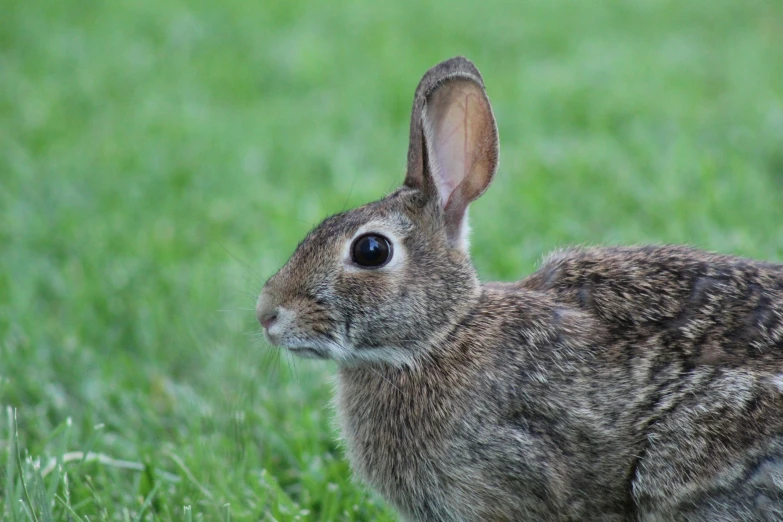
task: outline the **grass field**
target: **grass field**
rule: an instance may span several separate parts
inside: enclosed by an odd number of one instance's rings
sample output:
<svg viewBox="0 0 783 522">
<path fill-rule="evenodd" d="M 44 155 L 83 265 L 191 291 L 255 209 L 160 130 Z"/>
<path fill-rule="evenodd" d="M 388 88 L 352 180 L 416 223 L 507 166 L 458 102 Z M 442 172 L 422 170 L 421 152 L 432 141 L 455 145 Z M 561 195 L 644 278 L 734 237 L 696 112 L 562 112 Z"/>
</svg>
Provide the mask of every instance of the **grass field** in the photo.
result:
<svg viewBox="0 0 783 522">
<path fill-rule="evenodd" d="M 684 242 L 725 252 L 783 261 L 783 3 L 770 0 L 689 0 L 476 2 L 176 1 L 4 0 L 0 9 L 0 400 L 1 510 L 6 520 L 289 520 L 394 520 L 382 502 L 353 481 L 333 427 L 330 404 L 332 365 L 297 361 L 265 345 L 252 310 L 263 281 L 284 262 L 304 233 L 326 215 L 380 196 L 402 181 L 411 97 L 421 74 L 432 64 L 458 53 L 471 57 L 482 71 L 497 114 L 501 139 L 501 167 L 493 188 L 472 208 L 473 254 L 482 279 L 516 279 L 530 272 L 543 254 L 561 245 Z"/>
</svg>

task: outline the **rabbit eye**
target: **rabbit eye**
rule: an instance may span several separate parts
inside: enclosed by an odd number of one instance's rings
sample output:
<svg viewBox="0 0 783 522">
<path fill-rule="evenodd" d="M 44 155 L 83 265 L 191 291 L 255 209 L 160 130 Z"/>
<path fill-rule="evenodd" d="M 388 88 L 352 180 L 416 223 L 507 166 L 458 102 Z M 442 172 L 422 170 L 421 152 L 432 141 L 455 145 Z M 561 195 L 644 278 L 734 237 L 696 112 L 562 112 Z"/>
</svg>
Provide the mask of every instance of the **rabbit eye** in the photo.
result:
<svg viewBox="0 0 783 522">
<path fill-rule="evenodd" d="M 354 263 L 362 267 L 369 268 L 377 268 L 382 266 L 390 260 L 392 255 L 392 247 L 390 241 L 383 236 L 376 234 L 366 234 L 357 238 L 352 245 L 352 256 Z"/>
</svg>

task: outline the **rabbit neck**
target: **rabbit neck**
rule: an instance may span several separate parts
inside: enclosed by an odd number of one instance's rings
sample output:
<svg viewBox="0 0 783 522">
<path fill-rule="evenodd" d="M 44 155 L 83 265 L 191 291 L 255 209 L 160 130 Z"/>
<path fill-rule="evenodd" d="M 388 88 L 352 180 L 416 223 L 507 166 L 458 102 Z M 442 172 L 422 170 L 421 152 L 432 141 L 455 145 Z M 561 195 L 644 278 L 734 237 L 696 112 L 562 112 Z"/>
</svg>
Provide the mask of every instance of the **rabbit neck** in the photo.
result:
<svg viewBox="0 0 783 522">
<path fill-rule="evenodd" d="M 468 401 L 458 396 L 465 386 L 452 381 L 467 379 L 467 375 L 460 376 L 451 363 L 437 354 L 416 366 L 399 368 L 388 365 L 367 365 L 340 368 L 335 402 L 341 431 L 354 472 L 363 481 L 372 486 L 401 510 L 412 503 L 429 503 L 425 498 L 429 493 L 420 487 L 422 483 L 443 475 L 443 471 L 436 468 L 443 459 L 436 456 L 448 443 L 448 434 L 454 422 L 461 417 Z"/>
<path fill-rule="evenodd" d="M 427 494 L 419 487 L 423 480 L 436 480 L 447 473 L 437 466 L 445 460 L 436 456 L 449 445 L 448 434 L 453 431 L 455 423 L 468 412 L 471 402 L 465 395 L 480 366 L 471 361 L 473 354 L 460 349 L 460 329 L 481 300 L 481 287 L 477 291 L 460 303 L 460 315 L 431 335 L 412 365 L 396 366 L 382 363 L 340 366 L 335 401 L 339 422 L 354 472 L 365 482 L 371 485 L 401 509 L 415 496 L 419 502 L 429 502 L 420 497 Z"/>
</svg>

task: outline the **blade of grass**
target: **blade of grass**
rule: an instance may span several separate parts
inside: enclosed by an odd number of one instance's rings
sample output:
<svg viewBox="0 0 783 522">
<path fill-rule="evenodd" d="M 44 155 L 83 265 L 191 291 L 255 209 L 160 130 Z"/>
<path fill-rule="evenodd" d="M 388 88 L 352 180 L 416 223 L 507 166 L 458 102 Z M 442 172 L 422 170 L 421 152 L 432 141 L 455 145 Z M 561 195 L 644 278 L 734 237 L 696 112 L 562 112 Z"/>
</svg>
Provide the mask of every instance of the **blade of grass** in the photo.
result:
<svg viewBox="0 0 783 522">
<path fill-rule="evenodd" d="M 33 478 L 31 487 L 36 504 L 39 511 L 42 522 L 54 522 L 51 509 L 51 502 L 40 471 L 40 466 L 37 461 L 32 463 L 32 474 Z"/>
<path fill-rule="evenodd" d="M 138 513 L 134 519 L 135 522 L 141 522 L 143 519 L 144 512 L 148 509 L 154 500 L 155 496 L 157 492 L 160 487 L 159 481 L 153 488 L 147 496 Z"/>
<path fill-rule="evenodd" d="M 55 499 L 68 513 L 72 517 L 78 522 L 85 522 L 80 515 L 73 510 L 70 504 L 70 499 L 64 499 L 58 495 L 55 495 Z"/>
<path fill-rule="evenodd" d="M 19 446 L 17 424 L 17 415 L 16 409 L 13 410 L 13 418 L 14 440 L 16 451 L 16 462 L 17 468 L 21 482 L 25 501 L 26 501 L 29 512 L 34 522 L 39 522 L 38 518 L 35 511 L 27 486 L 22 465 L 21 452 Z"/>
<path fill-rule="evenodd" d="M 65 426 L 62 437 L 60 446 L 56 456 L 57 466 L 58 472 L 51 481 L 48 488 L 48 499 L 52 500 L 58 489 L 63 471 L 63 455 L 65 454 L 70 443 L 72 422 L 71 417 L 68 417 L 63 425 Z M 43 472 L 41 476 L 46 476 Z"/>
<path fill-rule="evenodd" d="M 15 431 L 14 414 L 12 408 L 7 406 L 8 430 L 7 455 L 5 475 L 4 494 L 5 501 L 4 518 L 12 520 L 16 520 L 17 516 L 13 493 L 15 489 L 15 467 L 14 463 L 15 459 L 15 439 L 14 435 Z"/>
<path fill-rule="evenodd" d="M 103 423 L 94 426 L 94 430 L 86 446 L 85 451 L 83 451 L 83 456 L 76 470 L 76 474 L 80 474 L 82 467 L 90 454 L 93 447 L 97 441 L 105 426 Z"/>
</svg>

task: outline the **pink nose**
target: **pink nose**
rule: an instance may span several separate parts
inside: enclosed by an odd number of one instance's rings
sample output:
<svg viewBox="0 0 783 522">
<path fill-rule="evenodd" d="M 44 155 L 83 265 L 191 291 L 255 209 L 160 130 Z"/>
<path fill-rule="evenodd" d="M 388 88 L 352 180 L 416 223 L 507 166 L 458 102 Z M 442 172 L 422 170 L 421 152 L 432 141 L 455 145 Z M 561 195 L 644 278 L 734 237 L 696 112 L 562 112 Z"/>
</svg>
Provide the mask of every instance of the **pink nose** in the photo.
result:
<svg viewBox="0 0 783 522">
<path fill-rule="evenodd" d="M 278 318 L 278 310 L 274 309 L 263 313 L 259 315 L 259 321 L 264 328 L 268 330 L 272 326 L 274 325 Z"/>
</svg>

